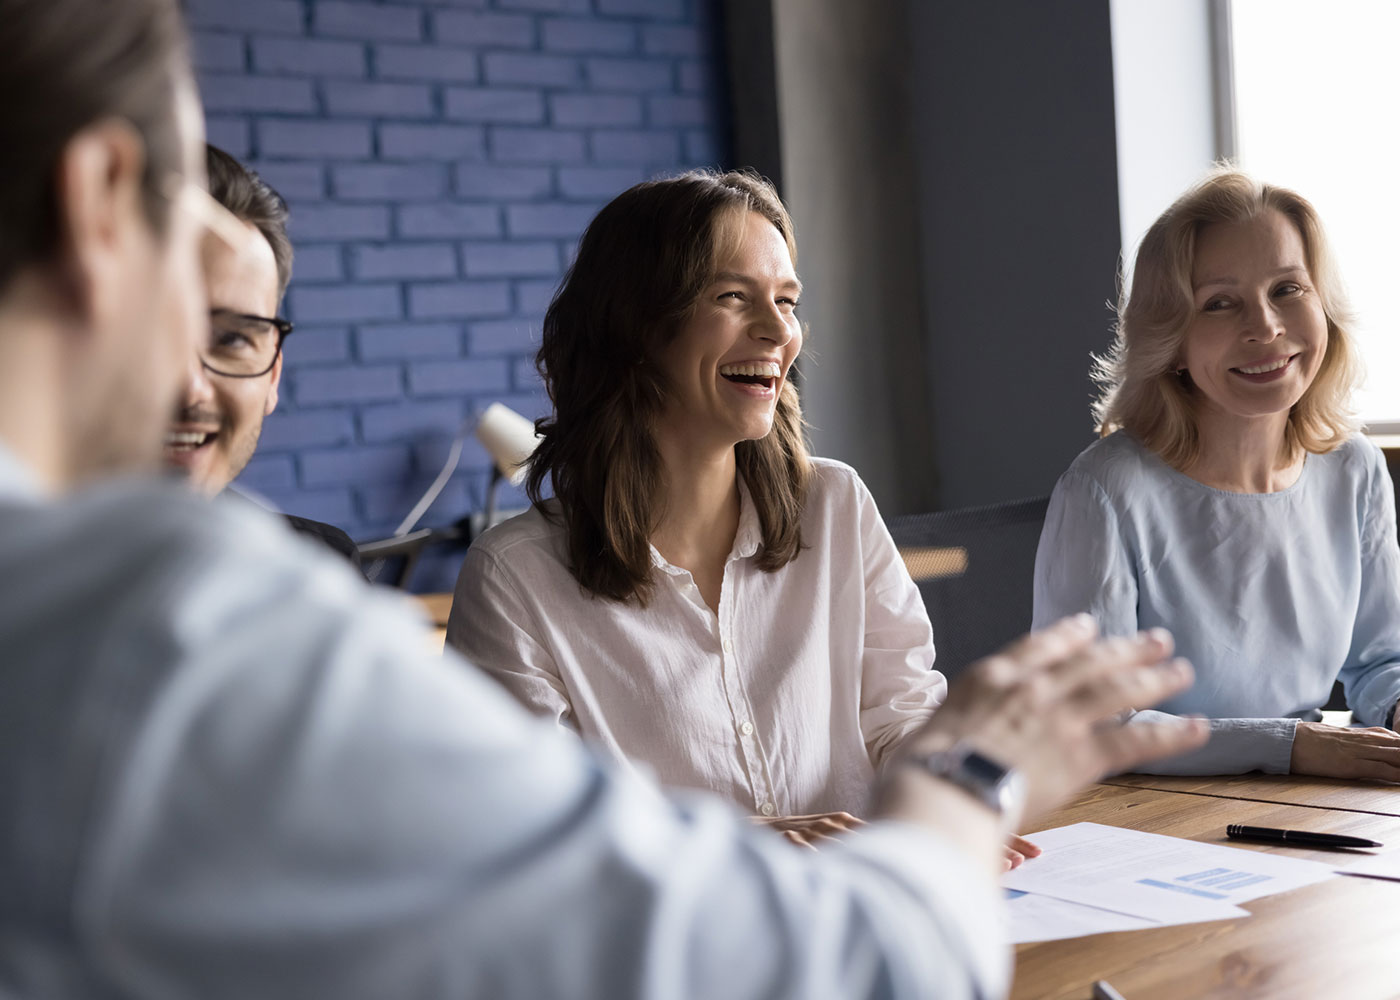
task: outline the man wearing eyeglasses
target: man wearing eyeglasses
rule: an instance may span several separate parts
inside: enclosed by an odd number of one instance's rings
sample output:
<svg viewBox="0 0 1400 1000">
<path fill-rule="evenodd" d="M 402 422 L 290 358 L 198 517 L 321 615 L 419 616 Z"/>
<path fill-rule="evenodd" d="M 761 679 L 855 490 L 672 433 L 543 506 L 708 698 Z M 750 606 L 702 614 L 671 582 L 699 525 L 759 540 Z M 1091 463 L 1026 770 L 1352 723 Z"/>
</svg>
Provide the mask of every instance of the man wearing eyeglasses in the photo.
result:
<svg viewBox="0 0 1400 1000">
<path fill-rule="evenodd" d="M 284 200 L 269 184 L 212 144 L 205 149 L 210 194 L 247 228 L 247 238 L 232 244 L 212 237 L 205 240 L 200 251 L 210 305 L 209 338 L 192 361 L 175 416 L 165 436 L 166 466 L 187 476 L 195 488 L 212 497 L 222 492 L 243 471 L 256 450 L 264 419 L 276 408 L 283 361 L 281 347 L 293 325 L 276 314 L 291 277 L 293 249 L 286 231 L 288 211 Z M 297 532 L 317 538 L 359 565 L 358 551 L 349 536 L 339 527 L 287 514 L 287 520 Z"/>
</svg>

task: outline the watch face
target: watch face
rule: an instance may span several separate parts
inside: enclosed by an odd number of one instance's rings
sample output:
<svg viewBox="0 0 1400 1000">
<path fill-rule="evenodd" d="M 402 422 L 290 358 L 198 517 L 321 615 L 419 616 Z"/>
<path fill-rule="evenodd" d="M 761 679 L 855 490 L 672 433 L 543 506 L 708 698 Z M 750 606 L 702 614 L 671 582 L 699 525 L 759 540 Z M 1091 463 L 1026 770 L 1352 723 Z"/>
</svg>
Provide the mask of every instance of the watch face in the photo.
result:
<svg viewBox="0 0 1400 1000">
<path fill-rule="evenodd" d="M 963 760 L 963 766 L 967 773 L 979 783 L 989 788 L 994 786 L 1001 782 L 1007 775 L 1007 769 L 975 751 L 970 751 Z"/>
</svg>

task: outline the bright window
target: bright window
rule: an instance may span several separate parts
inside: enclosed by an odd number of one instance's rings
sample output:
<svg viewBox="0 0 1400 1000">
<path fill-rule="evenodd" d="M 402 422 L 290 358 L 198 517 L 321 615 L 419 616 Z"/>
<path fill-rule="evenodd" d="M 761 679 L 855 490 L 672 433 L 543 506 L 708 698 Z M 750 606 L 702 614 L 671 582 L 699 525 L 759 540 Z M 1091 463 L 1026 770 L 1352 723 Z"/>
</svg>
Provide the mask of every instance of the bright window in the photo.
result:
<svg viewBox="0 0 1400 1000">
<path fill-rule="evenodd" d="M 1400 5 L 1374 0 L 1233 0 L 1231 25 L 1236 118 L 1236 149 L 1241 165 L 1263 179 L 1296 189 L 1317 207 L 1330 236 L 1358 318 L 1356 326 L 1369 376 L 1358 402 L 1362 417 L 1375 429 L 1400 430 L 1400 312 L 1394 306 L 1400 286 L 1400 72 L 1395 46 L 1400 39 Z"/>
</svg>

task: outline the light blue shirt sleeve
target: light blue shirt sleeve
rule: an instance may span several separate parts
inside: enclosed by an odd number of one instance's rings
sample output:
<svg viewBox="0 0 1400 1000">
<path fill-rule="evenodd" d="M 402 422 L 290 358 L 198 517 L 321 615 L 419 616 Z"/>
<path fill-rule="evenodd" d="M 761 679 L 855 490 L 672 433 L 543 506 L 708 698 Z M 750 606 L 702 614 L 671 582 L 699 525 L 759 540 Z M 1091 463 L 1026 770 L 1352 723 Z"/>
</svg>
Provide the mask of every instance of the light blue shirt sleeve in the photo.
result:
<svg viewBox="0 0 1400 1000">
<path fill-rule="evenodd" d="M 1393 712 L 1400 695 L 1400 548 L 1398 544 L 1394 489 L 1379 449 L 1371 446 L 1370 477 L 1364 498 L 1359 599 L 1350 648 L 1339 676 L 1356 721 L 1366 725 L 1394 728 Z"/>
<path fill-rule="evenodd" d="M 73 915 L 73 943 L 60 946 L 42 934 L 0 934 L 0 968 L 32 977 L 4 984 L 37 995 L 357 1000 L 459 998 L 971 998 L 1003 995 L 1010 977 L 998 889 L 950 842 L 923 829 L 878 822 L 833 851 L 801 852 L 707 795 L 668 796 L 640 778 L 611 769 L 559 728 L 529 717 L 501 688 L 459 658 L 426 652 L 426 629 L 399 598 L 371 591 L 332 555 L 315 552 L 257 511 L 233 514 L 156 490 L 71 511 L 34 508 L 0 517 L 0 566 L 12 583 L 0 622 L 0 814 L 25 817 L 0 861 L 7 925 L 16 909 Z M 65 630 L 34 609 L 62 609 Z M 63 720 L 82 720 L 82 728 L 56 736 Z"/>
</svg>

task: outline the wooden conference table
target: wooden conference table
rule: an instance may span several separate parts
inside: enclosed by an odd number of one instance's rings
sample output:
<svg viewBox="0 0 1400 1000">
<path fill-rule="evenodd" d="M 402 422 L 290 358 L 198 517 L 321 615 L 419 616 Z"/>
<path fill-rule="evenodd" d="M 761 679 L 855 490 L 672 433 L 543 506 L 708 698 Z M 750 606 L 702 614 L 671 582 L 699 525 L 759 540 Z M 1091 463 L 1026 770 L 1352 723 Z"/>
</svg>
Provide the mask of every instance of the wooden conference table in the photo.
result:
<svg viewBox="0 0 1400 1000">
<path fill-rule="evenodd" d="M 1013 1000 L 1088 1000 L 1094 980 L 1107 980 L 1129 1000 L 1200 1000 L 1204 998 L 1392 1000 L 1400 997 L 1400 882 L 1345 876 L 1243 905 L 1254 915 L 1248 918 L 1102 935 L 1018 946 Z M 1093 786 L 1034 827 L 1039 830 L 1086 821 L 1223 844 L 1228 823 L 1284 828 L 1302 828 L 1362 836 L 1400 848 L 1400 785 L 1257 774 L 1210 778 L 1127 775 Z M 1354 858 L 1350 853 L 1228 841 L 1231 845 L 1342 865 Z"/>
</svg>

